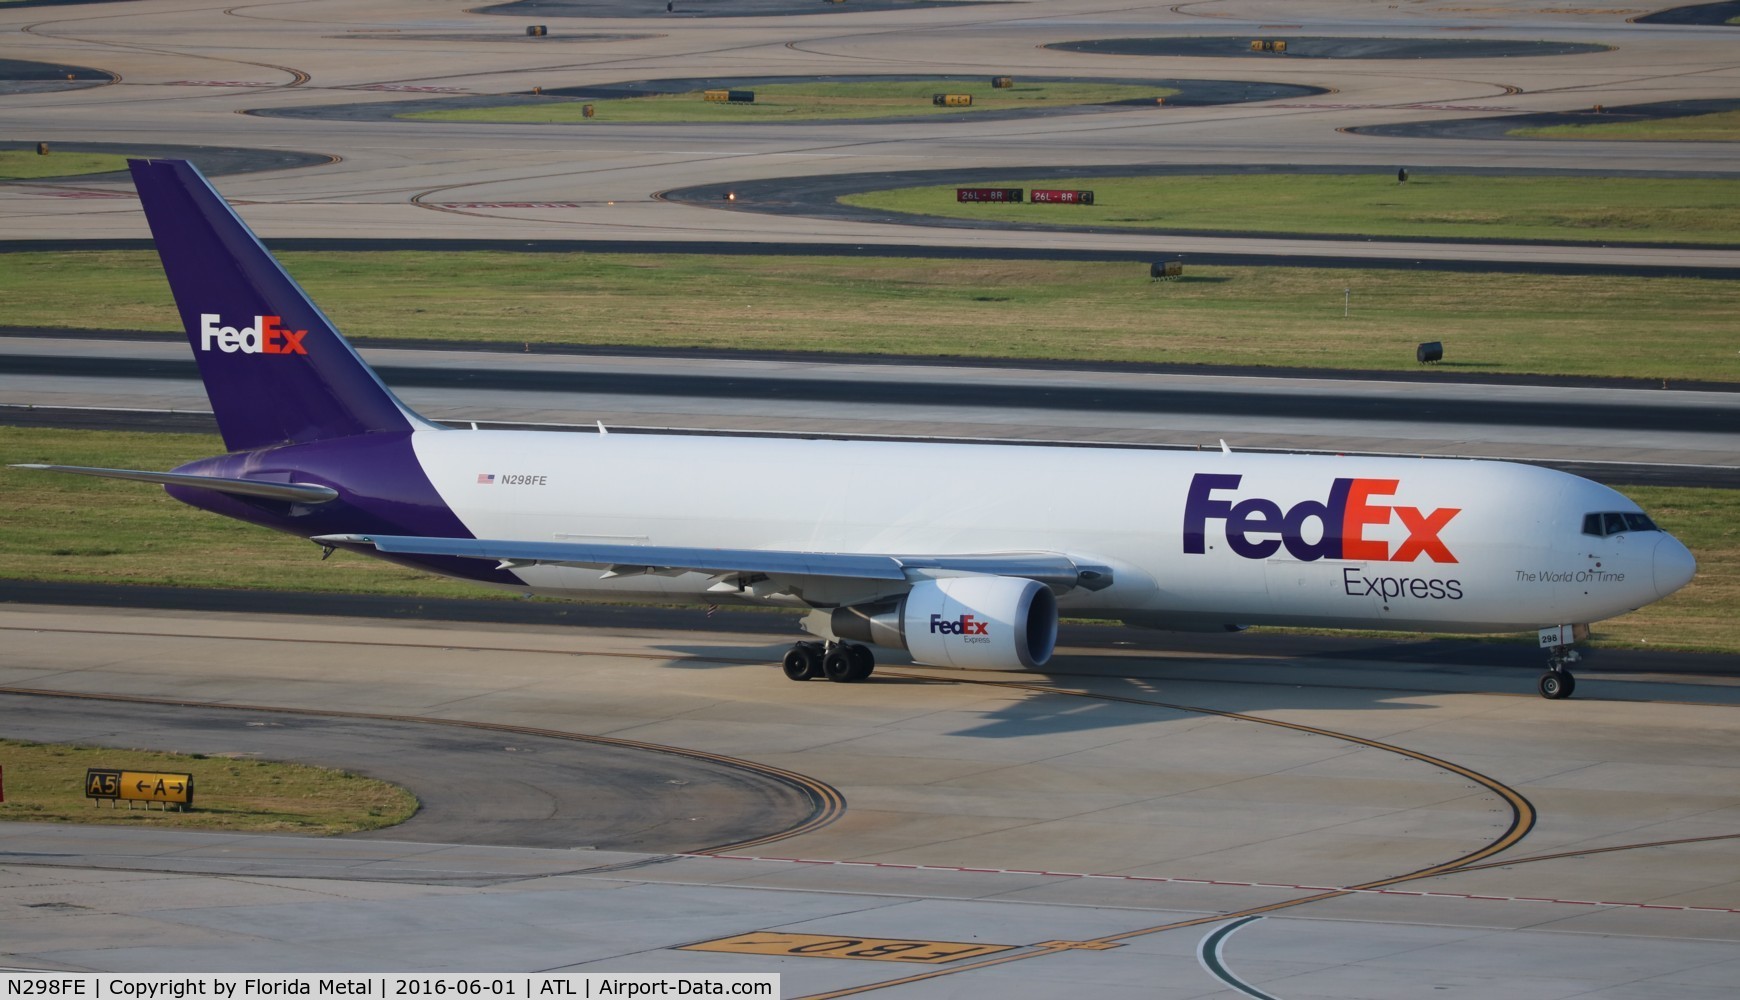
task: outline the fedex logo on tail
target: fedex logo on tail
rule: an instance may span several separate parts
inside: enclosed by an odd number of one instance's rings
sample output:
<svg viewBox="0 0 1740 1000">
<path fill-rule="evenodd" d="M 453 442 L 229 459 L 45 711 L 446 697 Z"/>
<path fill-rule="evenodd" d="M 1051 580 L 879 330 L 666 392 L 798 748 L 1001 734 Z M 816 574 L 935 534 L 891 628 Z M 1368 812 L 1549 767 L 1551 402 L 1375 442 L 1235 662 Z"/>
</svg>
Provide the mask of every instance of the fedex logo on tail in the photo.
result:
<svg viewBox="0 0 1740 1000">
<path fill-rule="evenodd" d="M 1285 510 L 1275 501 L 1259 497 L 1233 499 L 1243 477 L 1235 474 L 1196 474 L 1191 482 L 1184 512 L 1183 545 L 1184 553 L 1205 554 L 1208 522 L 1222 522 L 1228 547 L 1236 554 L 1247 559 L 1266 559 L 1283 547 L 1301 562 L 1328 559 L 1410 562 L 1424 556 L 1439 564 L 1459 561 L 1438 535 L 1461 508 L 1438 508 L 1431 511 L 1383 503 L 1380 498 L 1392 496 L 1399 486 L 1399 479 L 1335 478 L 1326 500 L 1304 500 Z M 1385 539 L 1366 537 L 1366 529 L 1390 525 L 1398 520 L 1408 536 L 1393 548 Z M 1307 524 L 1317 524 L 1308 541 Z"/>
<path fill-rule="evenodd" d="M 308 355 L 302 341 L 308 331 L 285 329 L 279 316 L 255 316 L 253 326 L 240 328 L 221 326 L 221 317 L 216 314 L 202 314 L 200 351 L 218 350 L 224 353 L 296 355 Z"/>
</svg>

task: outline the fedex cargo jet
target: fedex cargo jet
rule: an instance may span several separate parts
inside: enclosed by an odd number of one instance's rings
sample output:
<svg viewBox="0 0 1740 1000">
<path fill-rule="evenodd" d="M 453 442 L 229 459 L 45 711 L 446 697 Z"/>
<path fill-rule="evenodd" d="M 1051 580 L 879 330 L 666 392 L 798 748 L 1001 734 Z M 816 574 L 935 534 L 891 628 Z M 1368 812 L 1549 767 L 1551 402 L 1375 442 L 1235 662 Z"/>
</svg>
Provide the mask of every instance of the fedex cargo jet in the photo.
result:
<svg viewBox="0 0 1740 1000">
<path fill-rule="evenodd" d="M 1571 663 L 1588 624 L 1644 606 L 1685 586 L 1696 570 L 1692 554 L 1619 492 L 1569 474 L 1503 462 L 997 446 L 444 429 L 419 417 L 393 395 L 189 162 L 133 160 L 130 168 L 228 452 L 164 472 L 41 466 L 37 468 L 154 482 L 190 505 L 343 549 L 523 593 L 590 599 L 761 604 L 801 609 L 812 640 L 795 643 L 782 664 L 791 679 L 864 680 L 875 666 L 869 646 L 906 650 L 919 664 L 1006 669 L 1045 667 L 1053 652 L 1059 614 L 1174 629 L 1236 629 L 1255 624 L 1452 632 L 1536 631 L 1549 660 L 1539 691 L 1555 699 L 1572 694 Z"/>
</svg>

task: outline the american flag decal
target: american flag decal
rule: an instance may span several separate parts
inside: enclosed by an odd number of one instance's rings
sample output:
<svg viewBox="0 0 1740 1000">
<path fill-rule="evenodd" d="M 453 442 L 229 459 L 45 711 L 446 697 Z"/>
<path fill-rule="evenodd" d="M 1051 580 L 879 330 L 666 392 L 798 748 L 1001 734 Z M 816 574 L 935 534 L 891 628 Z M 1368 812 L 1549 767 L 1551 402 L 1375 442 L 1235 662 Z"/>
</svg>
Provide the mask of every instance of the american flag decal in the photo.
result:
<svg viewBox="0 0 1740 1000">
<path fill-rule="evenodd" d="M 478 474 L 477 479 L 477 484 L 493 484 L 495 481 L 495 474 Z"/>
</svg>

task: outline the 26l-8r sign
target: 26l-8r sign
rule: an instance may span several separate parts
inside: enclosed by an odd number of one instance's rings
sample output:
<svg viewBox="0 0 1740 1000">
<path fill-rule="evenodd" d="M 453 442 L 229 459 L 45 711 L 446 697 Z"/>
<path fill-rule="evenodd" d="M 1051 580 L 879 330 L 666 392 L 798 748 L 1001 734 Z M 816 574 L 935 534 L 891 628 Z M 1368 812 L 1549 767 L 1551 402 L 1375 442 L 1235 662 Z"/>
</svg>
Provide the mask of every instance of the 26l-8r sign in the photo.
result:
<svg viewBox="0 0 1740 1000">
<path fill-rule="evenodd" d="M 1050 203 L 1094 205 L 1094 193 L 1090 190 L 1033 189 L 1030 195 L 1030 201 L 1035 204 Z"/>
<path fill-rule="evenodd" d="M 1018 203 L 1023 200 L 1023 189 L 1017 188 L 957 188 L 957 202 L 989 202 Z"/>
</svg>

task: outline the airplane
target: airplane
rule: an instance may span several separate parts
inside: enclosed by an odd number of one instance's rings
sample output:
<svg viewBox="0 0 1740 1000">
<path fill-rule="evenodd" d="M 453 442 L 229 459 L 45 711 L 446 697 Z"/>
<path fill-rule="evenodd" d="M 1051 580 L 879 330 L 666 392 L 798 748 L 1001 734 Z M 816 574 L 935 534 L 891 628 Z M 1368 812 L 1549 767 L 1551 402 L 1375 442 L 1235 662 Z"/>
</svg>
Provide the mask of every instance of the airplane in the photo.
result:
<svg viewBox="0 0 1740 1000">
<path fill-rule="evenodd" d="M 1059 614 L 1163 629 L 1233 631 L 1256 625 L 1451 632 L 1535 632 L 1549 659 L 1537 689 L 1547 699 L 1569 698 L 1587 625 L 1645 606 L 1686 586 L 1697 568 L 1692 554 L 1621 493 L 1580 477 L 1531 465 L 1493 461 L 1153 450 L 640 434 L 454 429 L 425 420 L 396 398 L 190 162 L 132 159 L 129 166 L 227 451 L 166 472 L 42 465 L 30 468 L 157 483 L 188 505 L 311 540 L 327 555 L 341 549 L 525 594 L 650 602 L 740 602 L 800 609 L 808 635 L 782 658 L 791 680 L 864 681 L 876 666 L 870 646 L 904 651 L 920 665 L 1040 670 L 1054 654 Z"/>
</svg>

